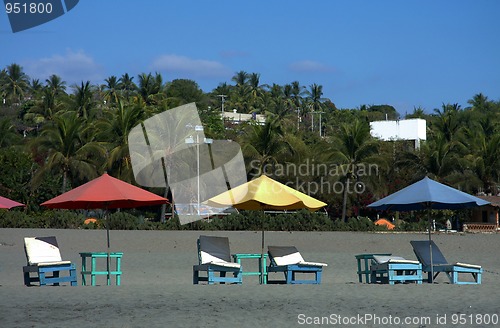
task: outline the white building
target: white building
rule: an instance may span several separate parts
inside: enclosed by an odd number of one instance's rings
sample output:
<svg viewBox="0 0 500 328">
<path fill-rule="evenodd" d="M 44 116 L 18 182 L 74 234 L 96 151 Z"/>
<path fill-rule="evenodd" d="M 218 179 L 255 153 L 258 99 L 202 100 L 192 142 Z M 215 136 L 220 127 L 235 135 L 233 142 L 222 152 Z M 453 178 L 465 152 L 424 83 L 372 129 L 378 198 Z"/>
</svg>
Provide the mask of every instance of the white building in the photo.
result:
<svg viewBox="0 0 500 328">
<path fill-rule="evenodd" d="M 264 115 L 260 114 L 249 114 L 239 113 L 238 114 L 236 110 L 233 110 L 233 112 L 223 112 L 223 120 L 226 121 L 237 124 L 253 120 L 257 122 L 259 124 L 265 124 L 266 119 Z"/>
<path fill-rule="evenodd" d="M 415 140 L 415 148 L 418 149 L 420 145 L 420 140 L 426 140 L 426 121 L 423 119 L 410 119 L 406 120 L 386 121 L 378 121 L 370 122 L 371 135 L 384 141 L 399 140 Z"/>
</svg>

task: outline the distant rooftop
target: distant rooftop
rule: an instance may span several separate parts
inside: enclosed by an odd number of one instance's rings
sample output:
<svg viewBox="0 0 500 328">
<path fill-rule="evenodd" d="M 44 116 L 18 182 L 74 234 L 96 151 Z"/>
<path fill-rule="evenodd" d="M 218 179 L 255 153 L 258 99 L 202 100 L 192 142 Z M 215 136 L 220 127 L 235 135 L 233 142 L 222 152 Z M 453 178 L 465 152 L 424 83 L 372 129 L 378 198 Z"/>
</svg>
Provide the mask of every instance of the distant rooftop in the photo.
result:
<svg viewBox="0 0 500 328">
<path fill-rule="evenodd" d="M 253 120 L 260 124 L 264 124 L 266 120 L 265 115 L 259 114 L 249 114 L 239 113 L 235 111 L 231 112 L 223 112 L 223 119 L 231 122 L 237 124 L 244 122 L 251 121 Z"/>
</svg>

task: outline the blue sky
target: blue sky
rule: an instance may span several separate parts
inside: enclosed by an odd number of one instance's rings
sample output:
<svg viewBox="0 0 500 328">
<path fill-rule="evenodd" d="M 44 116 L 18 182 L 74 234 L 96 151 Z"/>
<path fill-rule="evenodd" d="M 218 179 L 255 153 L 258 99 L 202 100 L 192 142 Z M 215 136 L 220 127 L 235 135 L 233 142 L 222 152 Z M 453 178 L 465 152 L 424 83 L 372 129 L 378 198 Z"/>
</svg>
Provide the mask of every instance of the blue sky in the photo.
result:
<svg viewBox="0 0 500 328">
<path fill-rule="evenodd" d="M 122 0 L 81 0 L 74 9 L 53 21 L 22 32 L 12 33 L 6 13 L 0 11 L 0 69 L 17 62 L 30 77 L 44 80 L 52 74 L 60 75 L 69 85 L 88 80 L 98 84 L 111 75 L 120 76 L 125 73 L 135 77 L 141 73 L 161 73 L 165 81 L 181 78 L 194 79 L 206 93 L 223 81 L 232 84 L 231 78 L 238 71 L 261 74 L 261 84 L 286 84 L 296 80 L 306 86 L 316 83 L 323 86 L 324 97 L 331 99 L 339 108 L 355 108 L 361 105 L 388 104 L 393 106 L 403 115 L 419 106 L 429 112 L 445 103 L 459 103 L 463 108 L 474 95 L 481 92 L 491 100 L 500 101 L 500 0 L 418 0 L 379 0 L 248 1 Z"/>
</svg>

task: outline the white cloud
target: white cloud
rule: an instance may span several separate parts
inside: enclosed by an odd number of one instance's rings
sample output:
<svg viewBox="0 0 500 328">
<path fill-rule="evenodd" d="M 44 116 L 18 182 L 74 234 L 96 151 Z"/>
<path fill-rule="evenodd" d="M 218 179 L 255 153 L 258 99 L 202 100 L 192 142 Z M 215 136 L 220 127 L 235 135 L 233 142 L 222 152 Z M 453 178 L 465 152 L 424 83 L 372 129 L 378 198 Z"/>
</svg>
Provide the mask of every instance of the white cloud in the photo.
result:
<svg viewBox="0 0 500 328">
<path fill-rule="evenodd" d="M 334 72 L 335 70 L 334 68 L 316 61 L 308 60 L 304 60 L 302 61 L 295 62 L 291 64 L 290 65 L 290 69 L 295 72 L 310 73 L 323 73 Z"/>
<path fill-rule="evenodd" d="M 79 82 L 90 80 L 93 84 L 98 80 L 103 80 L 102 71 L 102 67 L 95 62 L 93 58 L 81 51 L 82 50 L 75 52 L 68 49 L 64 55 L 56 54 L 50 57 L 26 61 L 22 65 L 26 73 L 32 78 L 37 78 L 44 81 L 54 74 L 60 76 L 64 82 L 65 80 L 68 86 Z"/>
<path fill-rule="evenodd" d="M 208 78 L 225 77 L 231 74 L 231 71 L 221 63 L 214 61 L 199 59 L 192 59 L 187 57 L 175 55 L 162 55 L 154 60 L 151 66 L 152 70 L 164 71 L 176 74 L 181 74 L 188 78 Z"/>
</svg>

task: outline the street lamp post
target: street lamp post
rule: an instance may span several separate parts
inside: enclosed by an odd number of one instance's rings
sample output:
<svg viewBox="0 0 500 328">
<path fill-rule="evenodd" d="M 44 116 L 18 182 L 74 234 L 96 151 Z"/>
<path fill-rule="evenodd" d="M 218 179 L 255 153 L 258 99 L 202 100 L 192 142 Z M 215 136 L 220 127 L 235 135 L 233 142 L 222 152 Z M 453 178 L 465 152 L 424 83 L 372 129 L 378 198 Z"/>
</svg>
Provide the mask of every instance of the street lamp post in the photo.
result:
<svg viewBox="0 0 500 328">
<path fill-rule="evenodd" d="M 203 126 L 199 125 L 195 125 L 194 129 L 196 133 L 196 141 L 191 137 L 185 139 L 185 143 L 190 144 L 196 144 L 197 160 L 196 159 L 197 167 L 197 214 L 200 215 L 200 160 L 200 144 L 201 144 L 199 136 L 200 132 L 204 132 Z M 209 138 L 204 138 L 203 143 L 206 144 L 210 144 L 214 141 L 213 140 Z"/>
</svg>

